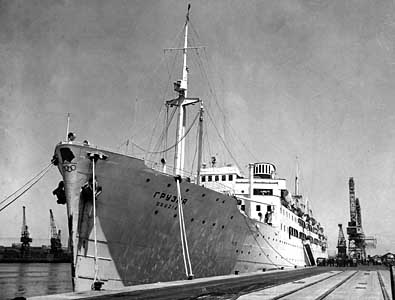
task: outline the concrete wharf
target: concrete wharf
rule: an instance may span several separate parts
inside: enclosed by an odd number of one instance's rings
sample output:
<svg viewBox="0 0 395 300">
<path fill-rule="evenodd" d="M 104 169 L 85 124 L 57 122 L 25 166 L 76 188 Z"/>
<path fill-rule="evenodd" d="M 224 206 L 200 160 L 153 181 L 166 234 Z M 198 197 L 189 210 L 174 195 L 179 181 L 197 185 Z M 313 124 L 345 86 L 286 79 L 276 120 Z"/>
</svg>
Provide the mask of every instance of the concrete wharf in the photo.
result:
<svg viewBox="0 0 395 300">
<path fill-rule="evenodd" d="M 33 297 L 28 299 L 57 300 L 94 299 L 173 299 L 233 299 L 246 300 L 269 299 L 380 299 L 391 300 L 391 282 L 390 273 L 388 268 L 372 266 L 363 266 L 354 268 L 320 267 L 285 270 L 276 270 L 243 274 L 211 277 L 169 282 L 163 282 L 126 287 L 120 290 L 108 290 L 79 292 Z"/>
<path fill-rule="evenodd" d="M 288 283 L 262 290 L 243 295 L 238 298 L 239 300 L 276 299 L 291 299 L 295 300 L 300 299 L 328 299 L 332 300 L 339 299 L 382 299 L 386 300 L 390 299 L 391 292 L 389 271 L 381 270 L 370 271 L 356 270 L 343 270 L 341 271 L 332 271 L 317 275 L 301 280 L 293 281 Z"/>
</svg>

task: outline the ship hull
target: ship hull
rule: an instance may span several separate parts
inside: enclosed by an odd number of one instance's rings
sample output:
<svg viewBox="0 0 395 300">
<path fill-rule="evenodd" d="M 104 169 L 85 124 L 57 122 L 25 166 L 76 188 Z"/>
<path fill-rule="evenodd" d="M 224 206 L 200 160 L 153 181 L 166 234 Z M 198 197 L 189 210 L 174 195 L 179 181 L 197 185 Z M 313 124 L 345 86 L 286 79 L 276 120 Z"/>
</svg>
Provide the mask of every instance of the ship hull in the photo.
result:
<svg viewBox="0 0 395 300">
<path fill-rule="evenodd" d="M 186 279 L 179 226 L 176 182 L 174 177 L 149 168 L 139 159 L 106 151 L 100 150 L 100 154 L 107 159 L 95 162 L 96 185 L 101 188 L 96 200 L 96 213 L 98 278 L 104 282 L 105 289 L 114 289 L 136 284 Z M 204 277 L 265 270 L 284 267 L 304 266 L 309 264 L 303 244 L 300 239 L 286 235 L 280 229 L 249 218 L 238 209 L 236 199 L 192 183 L 184 179 L 181 183 L 181 192 L 187 240 L 194 277 Z M 99 150 L 85 146 L 65 143 L 57 146 L 55 150 L 59 169 L 63 177 L 69 222 L 70 246 L 73 251 L 73 268 L 72 273 L 75 291 L 90 290 L 94 277 L 95 250 L 93 224 L 93 202 L 85 188 L 92 179 L 92 163 L 88 154 Z M 326 256 L 326 252 L 316 245 L 310 245 L 314 257 Z"/>
</svg>

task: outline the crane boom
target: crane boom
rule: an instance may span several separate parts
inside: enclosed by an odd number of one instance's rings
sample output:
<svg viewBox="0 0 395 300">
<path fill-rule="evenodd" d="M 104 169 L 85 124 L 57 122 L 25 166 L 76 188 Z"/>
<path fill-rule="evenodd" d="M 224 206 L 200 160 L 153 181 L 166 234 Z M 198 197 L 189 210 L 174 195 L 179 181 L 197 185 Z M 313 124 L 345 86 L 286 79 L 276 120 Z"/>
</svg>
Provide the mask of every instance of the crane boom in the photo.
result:
<svg viewBox="0 0 395 300">
<path fill-rule="evenodd" d="M 362 223 L 361 208 L 360 203 L 358 198 L 356 198 L 356 206 L 355 204 L 356 212 L 356 220 L 357 226 L 362 228 Z"/>
</svg>

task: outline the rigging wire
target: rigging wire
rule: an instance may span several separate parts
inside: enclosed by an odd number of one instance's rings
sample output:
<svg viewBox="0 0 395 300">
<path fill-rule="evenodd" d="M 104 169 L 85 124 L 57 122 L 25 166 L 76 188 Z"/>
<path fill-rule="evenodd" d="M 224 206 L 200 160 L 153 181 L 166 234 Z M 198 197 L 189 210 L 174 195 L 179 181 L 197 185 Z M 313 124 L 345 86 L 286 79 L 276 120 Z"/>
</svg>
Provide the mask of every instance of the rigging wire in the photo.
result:
<svg viewBox="0 0 395 300">
<path fill-rule="evenodd" d="M 237 167 L 241 170 L 240 166 L 239 165 L 230 150 L 226 144 L 226 143 L 220 134 L 217 127 L 216 126 L 208 110 L 207 109 L 207 114 L 213 125 L 224 146 L 228 152 L 231 157 L 234 161 Z"/>
<path fill-rule="evenodd" d="M 169 147 L 168 148 L 161 151 L 149 151 L 146 149 L 132 142 L 131 143 L 138 148 L 148 154 L 158 154 L 163 153 L 172 149 L 176 147 L 188 134 L 192 128 L 197 119 L 198 119 L 199 113 L 197 113 L 192 123 L 184 135 L 182 136 L 180 140 L 173 145 Z"/>
<path fill-rule="evenodd" d="M 171 72 L 169 71 L 167 63 L 166 66 L 167 66 L 168 78 L 164 86 L 162 94 L 162 101 L 165 102 L 166 95 L 169 89 L 172 75 L 172 72 L 174 70 L 177 56 L 175 53 L 171 71 Z M 166 106 L 164 103 L 161 107 L 160 111 L 156 119 L 155 125 L 152 131 L 151 137 L 148 145 L 148 149 L 150 149 L 155 130 L 159 124 L 159 119 L 160 113 L 161 113 L 164 106 Z M 184 30 L 185 26 L 186 25 L 184 25 L 177 35 L 175 39 L 176 40 L 180 40 L 179 38 Z M 166 49 L 164 49 L 164 53 L 166 53 Z M 163 59 L 165 59 L 165 55 L 164 54 Z M 147 154 L 152 154 L 148 152 L 147 152 Z"/>
<path fill-rule="evenodd" d="M 165 120 L 167 123 L 162 132 L 159 138 L 157 143 L 153 149 L 155 150 L 160 148 L 160 146 L 165 139 L 165 147 L 163 148 L 167 149 L 167 138 L 168 130 L 170 126 L 175 114 L 177 110 L 175 107 L 171 113 L 170 118 L 169 120 L 168 115 L 168 113 L 166 113 L 166 118 Z M 151 152 L 148 154 L 159 154 L 157 153 L 151 153 Z M 166 112 L 168 112 L 168 110 L 167 108 Z M 167 107 L 168 109 L 168 105 Z M 164 152 L 166 152 L 165 150 Z"/>
<path fill-rule="evenodd" d="M 44 169 L 46 171 L 41 172 L 41 175 L 34 181 L 24 190 L 12 200 L 1 208 L 0 207 L 0 212 L 2 211 L 18 199 L 35 185 L 38 181 L 42 179 L 51 168 L 53 166 L 52 163 Z M 3 199 L 2 204 L 4 201 Z M 10 198 L 8 197 L 7 197 L 8 199 Z M 15 194 L 14 192 L 13 194 Z"/>
<path fill-rule="evenodd" d="M 169 71 L 169 67 L 166 61 L 166 67 L 168 75 L 168 79 L 166 82 L 165 86 L 163 87 L 163 91 L 161 94 L 163 95 L 162 99 L 165 100 L 165 96 L 170 85 L 167 83 L 171 81 L 171 72 Z M 165 60 L 165 55 L 163 55 L 159 63 L 152 73 L 153 74 L 158 74 L 159 69 L 162 65 Z M 143 77 L 143 76 L 137 81 L 139 86 L 141 81 L 145 80 L 144 81 L 148 82 L 152 82 L 154 81 L 150 79 L 154 76 L 153 75 L 149 77 Z M 179 38 L 183 31 L 184 27 L 180 29 L 180 30 L 177 34 L 173 40 L 173 44 L 175 44 L 175 41 L 179 40 Z M 127 143 L 127 139 L 126 141 L 121 142 L 119 146 L 117 147 L 118 151 L 121 147 Z M 143 127 L 140 131 L 140 132 L 144 132 L 144 127 L 145 128 L 153 122 L 149 122 L 147 125 L 143 126 Z M 172 69 L 174 69 L 175 61 L 176 61 L 176 57 L 175 55 L 174 60 L 172 65 Z M 163 107 L 162 105 L 159 109 L 159 116 L 161 112 Z M 149 148 L 148 146 L 149 149 L 152 141 L 152 137 L 149 142 Z M 148 79 L 144 80 L 144 78 Z M 158 120 L 158 118 L 155 119 Z M 155 129 L 154 127 L 153 130 Z M 134 136 L 133 134 L 132 137 Z"/>
<path fill-rule="evenodd" d="M 208 57 L 207 53 L 206 48 L 203 48 L 203 52 L 205 57 L 205 60 L 203 60 L 199 52 L 200 51 L 196 51 L 198 60 L 198 65 L 208 84 L 208 87 L 210 92 L 213 96 L 214 102 L 217 106 L 218 107 L 220 112 L 226 117 L 225 114 L 218 101 L 218 98 L 214 88 L 212 87 L 211 82 L 208 77 L 203 61 L 209 62 L 208 61 Z M 231 130 L 232 133 L 236 135 L 236 137 L 239 142 L 238 144 L 241 144 L 255 161 L 258 161 L 254 154 L 251 151 L 243 141 L 237 134 L 237 131 L 231 126 L 231 122 L 226 125 L 229 126 Z M 194 33 L 199 41 L 199 36 L 197 32 L 194 28 L 192 24 L 191 23 L 191 28 Z M 211 65 L 207 63 L 208 67 L 209 66 Z"/>
</svg>

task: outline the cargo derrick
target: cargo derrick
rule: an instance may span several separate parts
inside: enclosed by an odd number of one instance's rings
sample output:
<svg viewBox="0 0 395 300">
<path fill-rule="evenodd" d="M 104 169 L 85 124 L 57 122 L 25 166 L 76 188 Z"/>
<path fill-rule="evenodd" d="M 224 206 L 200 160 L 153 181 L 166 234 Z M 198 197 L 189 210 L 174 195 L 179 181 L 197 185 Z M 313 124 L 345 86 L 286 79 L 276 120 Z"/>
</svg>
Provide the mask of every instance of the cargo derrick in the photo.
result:
<svg viewBox="0 0 395 300">
<path fill-rule="evenodd" d="M 50 213 L 50 228 L 51 236 L 50 240 L 51 248 L 50 252 L 55 254 L 60 252 L 62 251 L 61 236 L 61 230 L 57 231 L 57 230 L 53 215 L 51 208 L 49 211 Z"/>
<path fill-rule="evenodd" d="M 348 236 L 349 244 L 349 255 L 351 259 L 355 259 L 359 262 L 366 260 L 366 247 L 365 236 L 363 232 L 361 217 L 361 209 L 359 199 L 355 197 L 355 190 L 354 181 L 352 177 L 350 177 L 349 182 L 350 211 L 350 222 L 348 222 L 347 232 Z"/>
<path fill-rule="evenodd" d="M 30 243 L 32 242 L 32 238 L 30 238 L 30 233 L 29 235 L 28 227 L 26 221 L 25 206 L 23 206 L 23 218 L 22 225 L 21 236 L 20 240 L 22 244 L 21 245 L 21 252 L 22 256 L 26 256 L 29 254 L 30 248 Z"/>
</svg>

